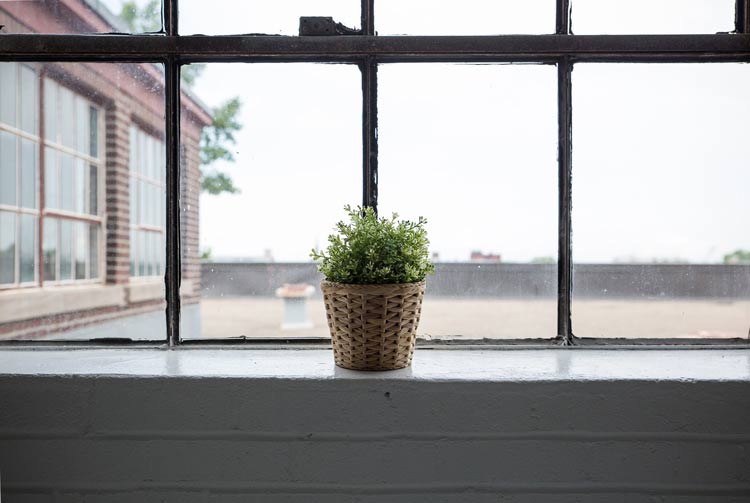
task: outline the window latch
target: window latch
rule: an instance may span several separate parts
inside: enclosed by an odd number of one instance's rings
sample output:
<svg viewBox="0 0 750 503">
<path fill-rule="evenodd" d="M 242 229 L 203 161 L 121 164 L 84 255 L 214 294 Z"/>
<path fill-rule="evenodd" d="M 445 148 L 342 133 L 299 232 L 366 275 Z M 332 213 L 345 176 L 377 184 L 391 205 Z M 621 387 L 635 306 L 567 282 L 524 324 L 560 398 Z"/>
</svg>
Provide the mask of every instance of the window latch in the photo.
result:
<svg viewBox="0 0 750 503">
<path fill-rule="evenodd" d="M 363 34 L 361 30 L 349 28 L 340 23 L 336 22 L 332 17 L 300 17 L 299 36 L 329 36 L 352 35 L 358 35 Z"/>
</svg>

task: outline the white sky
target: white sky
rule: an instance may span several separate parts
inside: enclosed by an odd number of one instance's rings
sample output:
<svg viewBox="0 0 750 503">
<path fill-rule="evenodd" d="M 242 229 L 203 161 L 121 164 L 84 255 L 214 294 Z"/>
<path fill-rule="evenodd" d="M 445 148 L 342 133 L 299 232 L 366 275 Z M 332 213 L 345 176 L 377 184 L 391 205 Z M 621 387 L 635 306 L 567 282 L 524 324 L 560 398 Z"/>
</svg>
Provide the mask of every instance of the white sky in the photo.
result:
<svg viewBox="0 0 750 503">
<path fill-rule="evenodd" d="M 750 66 L 735 64 L 706 65 L 576 65 L 573 78 L 574 259 L 579 262 L 679 259 L 711 263 L 737 248 L 750 248 L 750 197 L 743 196 L 750 184 L 750 163 L 746 150 L 750 125 L 741 118 L 750 116 Z M 549 65 L 384 65 L 379 70 L 380 213 L 395 211 L 409 218 L 426 215 L 433 249 L 445 260 L 466 260 L 471 249 L 500 253 L 505 261 L 528 261 L 535 257 L 557 255 L 557 174 L 556 71 Z M 212 107 L 237 94 L 243 103 L 235 164 L 215 165 L 229 172 L 242 194 L 201 197 L 201 248 L 211 247 L 214 257 L 260 256 L 269 248 L 276 260 L 308 260 L 309 248 L 324 243 L 335 222 L 343 217 L 343 205 L 361 202 L 361 86 L 358 68 L 344 65 L 213 64 L 199 79 L 193 91 Z M 424 0 L 379 0 L 376 5 L 376 28 L 380 34 L 445 34 L 548 33 L 554 29 L 554 0 L 437 2 Z M 734 0 L 575 0 L 572 7 L 574 33 L 708 33 L 733 30 Z M 180 0 L 181 33 L 296 33 L 299 15 L 329 15 L 352 27 L 359 26 L 359 0 L 282 1 Z M 107 0 L 116 12 L 120 0 Z"/>
</svg>

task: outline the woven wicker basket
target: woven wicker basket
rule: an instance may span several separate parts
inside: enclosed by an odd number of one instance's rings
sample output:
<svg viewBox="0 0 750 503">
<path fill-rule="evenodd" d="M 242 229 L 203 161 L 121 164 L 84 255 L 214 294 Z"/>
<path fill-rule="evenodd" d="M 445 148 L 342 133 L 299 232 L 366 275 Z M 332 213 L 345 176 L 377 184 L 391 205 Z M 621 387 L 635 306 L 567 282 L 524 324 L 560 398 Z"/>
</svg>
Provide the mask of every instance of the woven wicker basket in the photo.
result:
<svg viewBox="0 0 750 503">
<path fill-rule="evenodd" d="M 389 370 L 407 367 L 411 363 L 426 282 L 397 284 L 367 285 L 345 284 L 323 281 L 321 285 L 332 342 L 336 366 L 358 370 Z"/>
</svg>

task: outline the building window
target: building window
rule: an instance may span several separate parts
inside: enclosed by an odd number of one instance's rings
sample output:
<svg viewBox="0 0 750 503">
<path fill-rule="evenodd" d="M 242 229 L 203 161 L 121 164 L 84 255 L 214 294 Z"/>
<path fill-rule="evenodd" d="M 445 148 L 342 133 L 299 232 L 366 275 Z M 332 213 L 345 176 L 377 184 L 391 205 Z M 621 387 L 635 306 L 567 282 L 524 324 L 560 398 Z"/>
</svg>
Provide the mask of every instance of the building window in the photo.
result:
<svg viewBox="0 0 750 503">
<path fill-rule="evenodd" d="M 39 200 L 37 192 L 39 169 L 39 124 L 38 75 L 35 69 L 27 65 L 15 63 L 0 63 L 0 283 L 3 287 L 33 285 L 38 281 L 38 258 L 36 254 L 39 219 Z"/>
<path fill-rule="evenodd" d="M 130 277 L 158 277 L 164 275 L 164 255 L 166 227 L 164 201 L 166 171 L 164 142 L 147 133 L 135 125 L 130 126 L 130 151 L 129 160 L 130 184 Z"/>
<path fill-rule="evenodd" d="M 64 86 L 49 78 L 44 78 L 44 201 L 42 243 L 44 283 L 65 282 L 80 280 L 97 280 L 100 276 L 101 244 L 100 239 L 102 224 L 100 196 L 102 183 L 103 157 L 100 143 L 102 135 L 101 112 L 97 106 Z"/>
</svg>

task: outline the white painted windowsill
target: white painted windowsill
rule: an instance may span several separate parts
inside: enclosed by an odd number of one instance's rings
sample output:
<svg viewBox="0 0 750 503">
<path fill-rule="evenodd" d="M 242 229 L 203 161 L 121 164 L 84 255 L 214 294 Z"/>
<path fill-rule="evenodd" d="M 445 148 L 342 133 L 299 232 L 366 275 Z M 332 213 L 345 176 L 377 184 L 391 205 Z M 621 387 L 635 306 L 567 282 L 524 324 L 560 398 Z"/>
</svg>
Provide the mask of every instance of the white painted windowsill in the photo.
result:
<svg viewBox="0 0 750 503">
<path fill-rule="evenodd" d="M 750 382 L 750 349 L 667 349 L 629 350 L 501 349 L 417 349 L 411 368 L 385 372 L 365 372 L 345 370 L 334 366 L 332 351 L 323 349 L 180 349 L 176 350 L 136 348 L 132 349 L 58 348 L 51 349 L 7 348 L 0 350 L 0 375 L 119 376 L 137 378 L 226 378 L 324 380 L 401 380 L 417 382 L 453 381 L 506 382 L 571 381 L 733 381 Z"/>
</svg>

